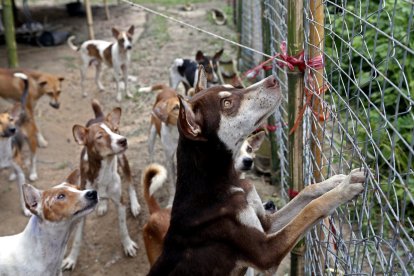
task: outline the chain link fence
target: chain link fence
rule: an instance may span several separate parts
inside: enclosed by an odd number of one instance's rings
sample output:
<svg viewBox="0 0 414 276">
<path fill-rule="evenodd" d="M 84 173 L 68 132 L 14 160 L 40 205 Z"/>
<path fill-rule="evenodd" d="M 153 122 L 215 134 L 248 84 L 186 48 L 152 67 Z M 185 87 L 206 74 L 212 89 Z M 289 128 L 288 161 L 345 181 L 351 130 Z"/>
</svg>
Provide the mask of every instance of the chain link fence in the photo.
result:
<svg viewBox="0 0 414 276">
<path fill-rule="evenodd" d="M 305 186 L 338 174 L 348 174 L 352 169 L 363 167 L 370 170 L 365 191 L 358 199 L 340 207 L 333 215 L 324 220 L 306 235 L 305 275 L 414 275 L 414 173 L 413 168 L 414 142 L 414 71 L 410 68 L 414 63 L 414 1 L 406 0 L 361 0 L 351 1 L 341 0 L 323 1 L 305 0 L 303 9 L 299 11 L 289 11 L 286 0 L 238 1 L 240 27 L 241 43 L 256 48 L 254 42 L 258 34 L 253 26 L 258 24 L 257 8 L 269 24 L 271 39 L 271 56 L 280 53 L 280 46 L 294 30 L 289 29 L 286 23 L 288 16 L 295 16 L 295 12 L 303 13 L 304 60 L 308 61 L 312 52 L 321 52 L 324 60 L 324 70 L 316 70 L 307 65 L 304 75 L 305 98 L 310 99 L 310 103 L 303 116 L 304 180 Z M 275 113 L 277 120 L 276 127 L 282 196 L 287 198 L 289 165 L 287 147 L 289 136 L 287 117 L 289 113 L 287 99 L 288 70 L 273 63 L 273 73 L 280 81 L 284 97 L 283 105 Z M 241 52 L 242 71 L 260 64 L 248 54 Z M 323 10 L 322 22 L 313 12 L 319 8 Z M 316 34 L 318 43 L 311 36 Z"/>
</svg>

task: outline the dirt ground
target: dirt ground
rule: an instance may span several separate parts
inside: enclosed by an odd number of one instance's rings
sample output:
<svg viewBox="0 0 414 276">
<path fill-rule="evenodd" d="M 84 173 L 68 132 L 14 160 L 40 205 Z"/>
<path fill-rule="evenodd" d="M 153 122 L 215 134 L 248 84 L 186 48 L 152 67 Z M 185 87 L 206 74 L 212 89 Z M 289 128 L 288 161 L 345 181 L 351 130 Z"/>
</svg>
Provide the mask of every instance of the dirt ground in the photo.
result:
<svg viewBox="0 0 414 276">
<path fill-rule="evenodd" d="M 73 140 L 71 131 L 73 124 L 83 124 L 93 116 L 89 101 L 93 98 L 99 99 L 106 111 L 120 105 L 123 111 L 121 126 L 121 131 L 128 139 L 129 148 L 127 152 L 130 162 L 142 210 L 139 216 L 135 219 L 129 211 L 127 221 L 130 234 L 139 247 L 137 256 L 133 258 L 126 257 L 123 252 L 119 237 L 117 218 L 114 207 L 111 203 L 106 216 L 100 217 L 93 213 L 87 217 L 83 243 L 77 265 L 73 272 L 65 272 L 64 275 L 144 275 L 149 271 L 149 267 L 142 239 L 141 230 L 148 216 L 148 211 L 142 196 L 140 182 L 141 172 L 148 163 L 147 140 L 151 107 L 155 98 L 155 94 L 136 94 L 133 100 L 124 99 L 119 105 L 115 100 L 115 86 L 110 68 L 103 72 L 103 83 L 106 87 L 106 91 L 102 93 L 98 92 L 93 80 L 94 71 L 90 69 L 86 86 L 89 93 L 89 98 L 82 98 L 80 89 L 79 66 L 78 55 L 65 44 L 57 47 L 41 48 L 18 44 L 20 66 L 36 69 L 65 76 L 61 98 L 61 106 L 59 110 L 51 109 L 45 97 L 39 101 L 36 111 L 38 125 L 49 142 L 49 146 L 38 150 L 38 168 L 39 180 L 32 184 L 43 189 L 60 183 L 71 170 L 78 166 L 78 160 L 81 149 Z M 115 26 L 127 29 L 132 23 L 136 28 L 136 41 L 133 50 L 130 74 L 137 77 L 138 81 L 132 84 L 131 91 L 136 93 L 139 87 L 161 82 L 168 83 L 168 68 L 175 57 L 193 58 L 199 48 L 210 55 L 224 47 L 224 60 L 236 56 L 236 49 L 220 41 L 201 33 L 145 13 L 124 4 L 110 6 L 111 19 L 105 21 L 103 7 L 94 7 L 95 34 L 98 39 L 112 40 L 110 27 Z M 16 183 L 8 181 L 8 172 L 4 171 L 0 175 L 0 236 L 14 234 L 22 231 L 28 220 L 20 211 Z M 203 4 L 197 4 L 195 10 L 191 12 L 180 11 L 179 6 L 158 7 L 158 9 L 184 19 L 188 22 L 232 39 L 237 39 L 233 27 L 213 25 L 207 13 L 213 7 L 227 8 L 224 1 L 211 1 Z M 32 7 L 34 18 L 42 22 L 47 14 L 48 22 L 77 36 L 76 43 L 87 40 L 87 30 L 84 18 L 67 17 L 64 4 L 57 6 L 38 6 Z M 275 193 L 274 188 L 266 183 L 263 177 L 248 175 L 256 184 L 264 199 Z M 0 46 L 0 66 L 5 67 L 7 63 L 5 46 Z M 157 142 L 155 161 L 163 163 L 164 159 L 159 142 Z M 165 204 L 167 193 L 161 190 L 158 195 L 161 204 Z M 3 102 L 0 106 L 3 110 L 11 105 Z M 283 276 L 286 267 L 278 271 Z M 124 189 L 125 198 L 128 198 L 126 189 Z"/>
</svg>

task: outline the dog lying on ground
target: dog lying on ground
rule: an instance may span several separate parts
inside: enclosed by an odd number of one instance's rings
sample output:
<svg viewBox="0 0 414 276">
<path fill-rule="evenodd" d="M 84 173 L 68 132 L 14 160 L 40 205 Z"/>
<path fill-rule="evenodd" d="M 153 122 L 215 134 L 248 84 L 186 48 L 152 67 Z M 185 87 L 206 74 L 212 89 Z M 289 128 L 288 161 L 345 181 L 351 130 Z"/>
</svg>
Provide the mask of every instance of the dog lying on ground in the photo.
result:
<svg viewBox="0 0 414 276">
<path fill-rule="evenodd" d="M 149 262 L 151 266 L 153 265 L 161 253 L 163 241 L 169 227 L 171 215 L 171 207 L 161 208 L 153 195 L 167 180 L 167 172 L 163 166 L 154 163 L 148 166 L 143 172 L 141 181 L 145 200 L 149 209 L 150 216 L 143 228 L 143 238 Z M 259 148 L 264 138 L 264 131 L 260 131 L 245 140 L 235 160 L 235 167 L 237 171 L 244 175 L 246 171 L 252 170 L 254 154 Z M 265 208 L 263 204 L 261 204 L 261 200 L 254 186 L 248 188 L 250 192 L 249 197 L 249 203 L 256 208 L 261 216 L 265 214 Z M 261 206 L 256 206 L 258 204 Z"/>
<path fill-rule="evenodd" d="M 92 107 L 95 113 L 95 118 L 89 121 L 85 127 L 80 125 L 74 125 L 73 130 L 73 135 L 76 142 L 84 147 L 81 153 L 80 162 L 81 188 L 88 188 L 92 187 L 97 189 L 99 197 L 103 199 L 97 208 L 98 215 L 104 214 L 107 210 L 107 198 L 110 198 L 116 206 L 118 213 L 118 218 L 121 240 L 125 254 L 135 257 L 137 245 L 130 237 L 128 231 L 126 223 L 126 207 L 122 198 L 121 184 L 121 180 L 117 170 L 119 158 L 123 161 L 123 165 L 128 164 L 125 156 L 122 156 L 128 147 L 127 139 L 123 136 L 117 134 L 119 127 L 121 112 L 121 108 L 115 108 L 108 114 L 104 117 L 100 106 L 97 101 L 92 101 Z M 63 260 L 62 269 L 74 269 L 80 249 L 84 224 L 83 218 L 78 225 L 70 254 Z M 137 204 L 135 190 L 133 190 L 136 202 L 133 204 Z M 126 169 L 123 169 L 124 173 L 128 173 Z"/>
<path fill-rule="evenodd" d="M 20 73 L 15 73 L 14 75 L 16 79 L 23 81 L 24 85 L 23 91 L 21 99 L 21 105 L 19 103 L 15 103 L 11 112 L 10 113 L 6 112 L 0 114 L 0 169 L 7 168 L 11 168 L 16 179 L 20 196 L 20 202 L 23 213 L 27 216 L 31 215 L 30 214 L 30 210 L 26 209 L 23 197 L 23 185 L 25 182 L 25 177 L 23 171 L 17 162 L 15 162 L 14 157 L 13 150 L 12 146 L 14 137 L 17 131 L 17 126 L 19 122 L 25 120 L 25 109 L 21 107 L 24 106 L 27 100 L 28 94 L 29 79 L 26 74 Z"/>
<path fill-rule="evenodd" d="M 178 136 L 177 123 L 179 108 L 179 101 L 175 90 L 164 84 L 158 84 L 151 87 L 140 88 L 139 92 L 148 92 L 162 90 L 157 95 L 151 115 L 150 128 L 150 132 L 148 140 L 148 151 L 151 163 L 153 161 L 154 147 L 156 136 L 160 137 L 167 165 L 168 174 L 170 178 L 168 183 L 169 197 L 168 205 L 172 205 L 173 199 L 175 192 L 175 182 L 176 176 L 175 155 L 178 142 Z"/>
<path fill-rule="evenodd" d="M 178 58 L 174 60 L 169 70 L 170 72 L 170 87 L 177 90 L 179 84 L 182 82 L 185 88 L 185 95 L 189 95 L 188 94 L 189 89 L 193 87 L 197 84 L 198 76 L 198 66 L 203 65 L 209 85 L 218 83 L 219 79 L 216 73 L 218 63 L 223 53 L 223 49 L 215 53 L 213 57 L 205 56 L 202 51 L 198 51 L 196 54 L 195 60 Z"/>
<path fill-rule="evenodd" d="M 84 81 L 86 77 L 87 70 L 90 65 L 94 65 L 96 69 L 95 81 L 98 88 L 101 92 L 105 89 L 100 80 L 103 64 L 114 69 L 114 77 L 116 81 L 116 90 L 117 94 L 116 99 L 121 102 L 122 96 L 120 89 L 120 76 L 122 75 L 125 86 L 125 91 L 126 97 L 131 98 L 133 96 L 128 90 L 128 68 L 130 60 L 134 30 L 134 26 L 131 26 L 126 32 L 120 31 L 116 28 L 112 28 L 112 34 L 116 41 L 115 43 L 101 40 L 90 40 L 83 42 L 80 46 L 76 46 L 73 44 L 74 36 L 69 37 L 67 42 L 71 49 L 80 52 L 82 63 L 80 73 L 81 71 L 81 87 L 84 98 L 87 94 L 84 88 Z"/>
<path fill-rule="evenodd" d="M 32 182 L 38 179 L 36 165 L 36 156 L 37 146 L 46 147 L 47 143 L 37 126 L 35 120 L 34 113 L 37 102 L 44 94 L 51 98 L 49 104 L 54 108 L 59 108 L 60 105 L 59 98 L 61 91 L 61 83 L 65 78 L 42 72 L 25 69 L 8 69 L 0 68 L 0 97 L 12 100 L 15 102 L 20 102 L 23 91 L 23 83 L 14 77 L 14 74 L 19 72 L 23 73 L 29 77 L 29 91 L 25 105 L 23 106 L 27 111 L 27 118 L 20 126 L 21 134 L 27 139 L 31 155 L 30 160 L 30 173 L 29 178 Z M 11 175 L 10 179 L 13 180 L 17 175 Z M 17 151 L 22 150 L 18 146 Z"/>
<path fill-rule="evenodd" d="M 328 216 L 340 205 L 352 199 L 364 190 L 364 171 L 353 171 L 347 176 L 335 176 L 321 183 L 308 186 L 284 208 L 267 218 L 268 225 L 261 221 L 254 208 L 249 204 L 246 191 L 242 186 L 247 182 L 239 179 L 233 161 L 247 135 L 261 125 L 274 111 L 280 103 L 282 97 L 279 83 L 271 76 L 245 89 L 237 89 L 224 86 L 215 86 L 200 92 L 188 101 L 180 97 L 180 110 L 178 122 L 178 128 L 180 135 L 177 151 L 177 179 L 176 192 L 172 209 L 170 226 L 165 237 L 161 255 L 151 269 L 149 275 L 242 275 L 248 266 L 267 272 L 276 270 L 281 261 L 303 235 L 322 218 Z"/>
<path fill-rule="evenodd" d="M 23 232 L 12 236 L 0 237 L 0 275 L 13 275 L 17 276 L 32 275 L 39 275 L 52 276 L 61 275 L 61 265 L 65 248 L 71 232 L 73 228 L 79 220 L 91 212 L 94 208 L 98 201 L 97 192 L 93 190 L 87 190 L 79 191 L 78 187 L 65 182 L 44 191 L 39 190 L 29 184 L 25 184 L 23 188 L 25 204 L 32 214 L 33 214 Z"/>
</svg>

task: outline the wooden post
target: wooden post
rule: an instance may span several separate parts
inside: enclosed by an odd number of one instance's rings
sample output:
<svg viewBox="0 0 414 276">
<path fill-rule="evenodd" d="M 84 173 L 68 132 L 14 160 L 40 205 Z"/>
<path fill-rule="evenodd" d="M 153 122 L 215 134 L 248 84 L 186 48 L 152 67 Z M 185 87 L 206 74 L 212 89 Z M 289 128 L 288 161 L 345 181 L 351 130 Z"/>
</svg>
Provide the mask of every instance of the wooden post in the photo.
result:
<svg viewBox="0 0 414 276">
<path fill-rule="evenodd" d="M 2 0 L 3 12 L 4 23 L 5 33 L 5 37 L 7 49 L 8 63 L 9 67 L 13 68 L 18 66 L 17 46 L 16 44 L 15 35 L 14 20 L 12 6 L 12 1 L 10 0 Z"/>
<path fill-rule="evenodd" d="M 89 35 L 89 39 L 95 39 L 93 27 L 93 21 L 91 7 L 90 0 L 84 0 L 85 7 L 87 18 L 87 22 Z"/>
<path fill-rule="evenodd" d="M 309 57 L 313 58 L 323 54 L 324 50 L 324 6 L 322 0 L 312 0 L 310 3 L 310 14 L 314 21 L 310 21 L 309 36 Z M 317 183 L 323 180 L 321 176 L 323 163 L 321 148 L 318 145 L 315 140 L 312 140 L 311 148 L 314 156 L 313 175 Z M 313 74 L 315 79 L 315 91 L 319 91 L 324 86 L 323 73 L 323 68 L 318 70 Z M 319 122 L 312 122 L 312 132 L 318 141 L 323 141 L 323 130 L 318 126 Z M 316 113 L 322 113 L 322 105 L 320 99 L 316 97 L 313 97 L 312 108 Z"/>
<path fill-rule="evenodd" d="M 288 154 L 289 166 L 290 188 L 294 191 L 300 192 L 304 187 L 303 166 L 303 128 L 301 124 L 288 138 Z M 287 21 L 288 35 L 287 54 L 290 56 L 297 56 L 303 49 L 303 1 L 289 0 L 287 10 Z M 299 113 L 303 106 L 304 100 L 304 75 L 296 67 L 295 70 L 288 72 L 288 118 L 289 131 L 293 127 Z M 304 261 L 305 243 L 302 238 L 291 252 L 291 275 L 304 275 Z"/>
<path fill-rule="evenodd" d="M 262 44 L 263 52 L 267 54 L 271 54 L 271 44 L 270 23 L 268 19 L 268 15 L 265 6 L 265 1 L 262 1 L 261 9 L 262 13 L 262 38 L 263 36 Z M 278 168 L 277 145 L 276 140 L 276 136 L 274 131 L 269 131 L 269 137 L 270 147 L 271 153 L 270 151 L 271 160 L 270 164 L 271 178 L 271 184 L 276 186 L 278 178 L 276 174 Z M 274 115 L 271 115 L 268 119 L 268 125 L 273 126 L 277 123 Z M 265 71 L 265 76 L 269 76 L 273 73 L 270 71 Z M 263 57 L 264 61 L 268 59 L 267 57 Z"/>
</svg>

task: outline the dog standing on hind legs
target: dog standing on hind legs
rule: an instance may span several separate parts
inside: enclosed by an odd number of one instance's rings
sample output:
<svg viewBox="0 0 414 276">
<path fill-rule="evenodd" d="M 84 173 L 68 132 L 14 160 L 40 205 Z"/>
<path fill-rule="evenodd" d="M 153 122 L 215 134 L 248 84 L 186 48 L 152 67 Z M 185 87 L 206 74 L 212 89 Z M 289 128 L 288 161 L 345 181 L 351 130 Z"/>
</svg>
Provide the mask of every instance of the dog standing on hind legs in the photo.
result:
<svg viewBox="0 0 414 276">
<path fill-rule="evenodd" d="M 240 188 L 243 183 L 238 177 L 233 161 L 243 141 L 271 115 L 281 102 L 282 97 L 279 82 L 271 76 L 245 89 L 237 89 L 226 86 L 216 86 L 203 90 L 188 101 L 180 97 L 180 113 L 178 121 L 178 128 L 180 135 L 177 151 L 177 182 L 170 226 L 164 240 L 162 253 L 150 271 L 149 275 L 243 275 L 248 266 L 267 272 L 275 271 L 282 260 L 294 246 L 300 238 L 322 218 L 331 215 L 338 206 L 351 200 L 363 191 L 365 179 L 364 171 L 353 170 L 348 176 L 335 176 L 321 183 L 308 186 L 284 208 L 269 217 L 269 228 L 265 229 L 253 207 L 249 205 L 245 190 Z"/>
<path fill-rule="evenodd" d="M 101 110 L 100 106 L 96 106 L 97 102 L 93 100 L 92 105 L 96 117 L 88 122 L 86 127 L 79 125 L 73 127 L 73 135 L 76 142 L 84 147 L 81 153 L 80 162 L 81 188 L 87 188 L 92 187 L 97 189 L 100 198 L 105 199 L 103 204 L 98 205 L 98 213 L 102 214 L 106 212 L 106 199 L 110 198 L 116 206 L 118 214 L 118 220 L 122 246 L 126 255 L 135 257 L 137 245 L 130 237 L 128 231 L 126 221 L 126 207 L 123 203 L 121 185 L 121 179 L 118 173 L 118 158 L 127 150 L 128 146 L 127 139 L 117 133 L 119 128 L 121 113 L 121 108 L 114 108 L 106 117 L 100 116 Z M 79 253 L 82 239 L 84 224 L 84 219 L 82 219 L 79 224 L 76 230 L 70 254 L 63 260 L 62 269 L 74 269 Z"/>
<path fill-rule="evenodd" d="M 76 51 L 80 52 L 82 63 L 80 71 L 81 73 L 81 87 L 84 98 L 87 94 L 84 88 L 84 81 L 86 77 L 87 70 L 89 66 L 94 65 L 96 69 L 95 80 L 97 86 L 100 91 L 104 91 L 105 89 L 101 82 L 101 78 L 102 66 L 105 65 L 114 69 L 114 76 L 116 83 L 117 101 L 122 101 L 122 95 L 120 89 L 120 77 L 122 76 L 125 86 L 125 93 L 127 98 L 132 98 L 133 96 L 128 89 L 128 69 L 132 47 L 134 31 L 134 27 L 133 25 L 126 31 L 120 31 L 116 28 L 112 28 L 112 35 L 117 41 L 113 43 L 101 40 L 90 40 L 83 42 L 80 46 L 76 46 L 73 44 L 74 36 L 69 37 L 67 42 L 70 48 Z"/>
</svg>

